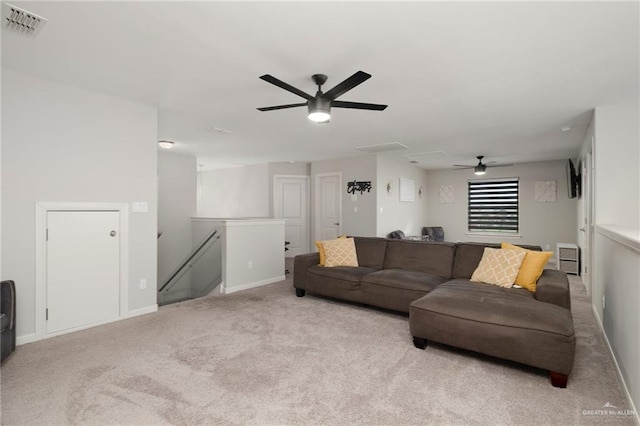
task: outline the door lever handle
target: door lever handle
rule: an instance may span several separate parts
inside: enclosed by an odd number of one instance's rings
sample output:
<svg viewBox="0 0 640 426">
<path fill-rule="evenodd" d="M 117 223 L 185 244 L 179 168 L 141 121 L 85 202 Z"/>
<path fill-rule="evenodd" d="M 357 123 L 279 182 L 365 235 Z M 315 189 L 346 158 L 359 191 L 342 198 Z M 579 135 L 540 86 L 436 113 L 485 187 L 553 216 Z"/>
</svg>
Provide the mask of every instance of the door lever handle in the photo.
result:
<svg viewBox="0 0 640 426">
<path fill-rule="evenodd" d="M 582 232 L 585 232 L 586 230 L 586 228 L 584 227 L 582 228 L 580 228 L 581 233 Z"/>
<path fill-rule="evenodd" d="M 334 223 L 335 226 L 339 226 L 341 224 L 337 223 Z"/>
</svg>

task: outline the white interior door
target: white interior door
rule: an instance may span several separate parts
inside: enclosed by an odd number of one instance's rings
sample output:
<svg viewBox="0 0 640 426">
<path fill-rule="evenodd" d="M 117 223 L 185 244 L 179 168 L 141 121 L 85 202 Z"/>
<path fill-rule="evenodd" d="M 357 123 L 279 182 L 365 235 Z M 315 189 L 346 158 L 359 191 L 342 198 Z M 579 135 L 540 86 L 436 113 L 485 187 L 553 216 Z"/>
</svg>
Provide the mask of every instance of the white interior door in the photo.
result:
<svg viewBox="0 0 640 426">
<path fill-rule="evenodd" d="M 292 257 L 301 254 L 308 253 L 310 250 L 309 213 L 308 176 L 274 176 L 274 218 L 285 219 L 285 241 L 289 242 L 288 249 L 285 256 Z"/>
<path fill-rule="evenodd" d="M 341 193 L 342 177 L 341 173 L 316 174 L 315 210 L 316 226 L 316 240 L 328 240 L 336 238 L 342 233 L 342 198 Z"/>
<path fill-rule="evenodd" d="M 120 227 L 118 211 L 48 211 L 47 216 L 46 270 L 46 302 L 47 314 L 46 333 L 50 334 L 116 318 L 119 316 L 120 275 Z"/>
</svg>

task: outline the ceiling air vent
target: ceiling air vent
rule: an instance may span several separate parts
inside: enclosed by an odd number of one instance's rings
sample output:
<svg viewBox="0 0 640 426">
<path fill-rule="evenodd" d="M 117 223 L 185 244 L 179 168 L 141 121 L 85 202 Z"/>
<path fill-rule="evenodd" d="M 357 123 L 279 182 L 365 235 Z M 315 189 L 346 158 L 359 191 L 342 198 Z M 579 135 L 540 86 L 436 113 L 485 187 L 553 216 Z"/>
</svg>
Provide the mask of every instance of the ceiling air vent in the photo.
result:
<svg viewBox="0 0 640 426">
<path fill-rule="evenodd" d="M 44 18 L 7 3 L 3 3 L 2 10 L 3 27 L 23 35 L 33 37 L 39 32 L 48 20 Z"/>
<path fill-rule="evenodd" d="M 397 142 L 390 143 L 386 143 L 382 144 L 370 145 L 357 147 L 354 149 L 369 153 L 375 153 L 391 151 L 398 150 L 404 150 L 408 149 L 408 146 Z"/>
<path fill-rule="evenodd" d="M 445 159 L 450 155 L 444 151 L 429 151 L 427 152 L 411 153 L 404 156 L 407 159 L 412 163 L 416 164 L 418 163 L 440 161 Z"/>
</svg>

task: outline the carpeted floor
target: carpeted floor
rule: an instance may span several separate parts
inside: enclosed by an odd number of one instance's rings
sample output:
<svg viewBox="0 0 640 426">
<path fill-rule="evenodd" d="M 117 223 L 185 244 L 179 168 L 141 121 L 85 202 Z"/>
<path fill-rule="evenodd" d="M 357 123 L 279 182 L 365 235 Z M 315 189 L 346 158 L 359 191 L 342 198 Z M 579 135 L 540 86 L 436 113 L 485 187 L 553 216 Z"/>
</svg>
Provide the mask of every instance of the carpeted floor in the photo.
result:
<svg viewBox="0 0 640 426">
<path fill-rule="evenodd" d="M 608 423 L 635 424 L 632 416 L 594 414 L 607 403 L 625 411 L 628 407 L 609 354 L 592 313 L 584 288 L 577 278 L 572 278 L 573 310 L 578 343 L 575 368 L 566 390 L 552 387 L 543 371 L 433 344 L 424 352 L 413 347 L 406 316 L 312 296 L 296 298 L 290 280 L 222 297 L 209 297 L 162 307 L 159 312 L 19 347 L 1 368 L 2 425 L 62 425 L 70 424 L 103 425 L 292 424 L 337 425 L 463 424 L 476 425 L 555 425 Z"/>
</svg>

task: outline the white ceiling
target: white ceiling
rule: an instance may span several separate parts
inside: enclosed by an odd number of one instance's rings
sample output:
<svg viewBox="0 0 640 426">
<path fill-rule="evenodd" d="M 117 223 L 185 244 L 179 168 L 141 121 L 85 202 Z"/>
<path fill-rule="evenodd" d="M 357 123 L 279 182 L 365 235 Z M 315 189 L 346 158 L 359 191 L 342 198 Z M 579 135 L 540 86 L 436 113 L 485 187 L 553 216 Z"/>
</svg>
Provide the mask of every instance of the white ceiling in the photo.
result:
<svg viewBox="0 0 640 426">
<path fill-rule="evenodd" d="M 203 169 L 277 161 L 310 161 L 358 155 L 357 146 L 399 142 L 410 148 L 394 154 L 416 159 L 423 168 L 444 168 L 456 163 L 474 164 L 476 155 L 484 154 L 487 161 L 516 162 L 562 159 L 576 156 L 594 107 L 638 99 L 639 14 L 637 2 L 475 2 L 10 2 L 50 20 L 36 38 L 27 38 L 2 29 L 2 66 L 46 78 L 153 105 L 159 109 L 159 138 L 176 141 L 175 151 L 196 155 Z M 255 107 L 304 102 L 301 98 L 257 78 L 266 72 L 313 95 L 316 89 L 309 76 L 317 72 L 329 75 L 325 91 L 360 69 L 374 76 L 339 99 L 390 105 L 384 112 L 333 108 L 331 124 L 315 124 L 306 119 L 306 107 L 260 113 Z M 561 132 L 561 126 L 573 126 L 572 132 Z M 214 127 L 231 130 L 228 134 L 215 131 Z"/>
</svg>

